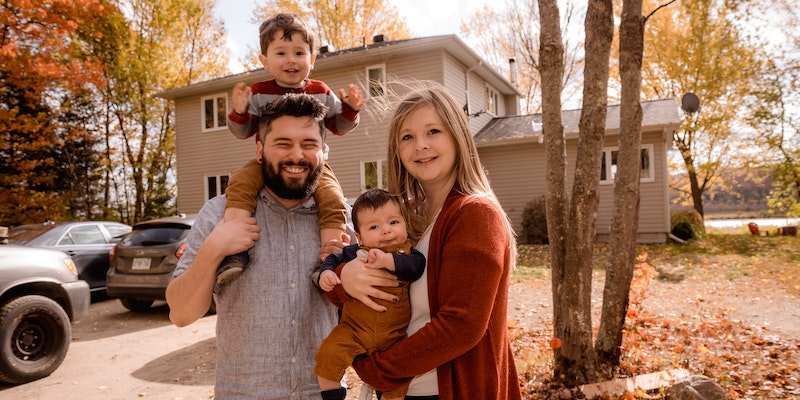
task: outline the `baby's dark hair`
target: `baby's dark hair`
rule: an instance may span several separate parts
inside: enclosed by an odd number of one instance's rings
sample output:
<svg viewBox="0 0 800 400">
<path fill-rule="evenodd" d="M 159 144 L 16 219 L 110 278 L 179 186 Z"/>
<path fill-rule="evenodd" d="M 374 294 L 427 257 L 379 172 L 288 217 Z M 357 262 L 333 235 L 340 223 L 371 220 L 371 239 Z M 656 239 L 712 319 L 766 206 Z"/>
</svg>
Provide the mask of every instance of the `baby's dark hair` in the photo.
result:
<svg viewBox="0 0 800 400">
<path fill-rule="evenodd" d="M 294 33 L 299 33 L 304 41 L 309 45 L 312 55 L 314 51 L 314 38 L 300 18 L 294 14 L 280 13 L 270 18 L 261 24 L 259 31 L 259 37 L 261 50 L 262 54 L 267 54 L 267 50 L 271 41 L 280 39 L 287 40 L 291 38 Z M 282 32 L 282 37 L 275 37 L 278 32 Z"/>
<path fill-rule="evenodd" d="M 323 141 L 325 137 L 324 117 L 329 109 L 320 100 L 310 95 L 302 93 L 290 93 L 282 96 L 268 105 L 261 107 L 260 112 L 258 135 L 259 140 L 263 142 L 265 137 L 271 130 L 271 123 L 275 120 L 283 116 L 302 117 L 311 117 L 318 121 Z"/>
<path fill-rule="evenodd" d="M 370 189 L 361 194 L 355 201 L 352 208 L 352 219 L 355 230 L 360 233 L 359 228 L 358 216 L 360 212 L 368 210 L 375 210 L 382 207 L 390 202 L 395 202 L 399 207 L 400 203 L 399 197 L 388 192 L 382 189 Z"/>
</svg>

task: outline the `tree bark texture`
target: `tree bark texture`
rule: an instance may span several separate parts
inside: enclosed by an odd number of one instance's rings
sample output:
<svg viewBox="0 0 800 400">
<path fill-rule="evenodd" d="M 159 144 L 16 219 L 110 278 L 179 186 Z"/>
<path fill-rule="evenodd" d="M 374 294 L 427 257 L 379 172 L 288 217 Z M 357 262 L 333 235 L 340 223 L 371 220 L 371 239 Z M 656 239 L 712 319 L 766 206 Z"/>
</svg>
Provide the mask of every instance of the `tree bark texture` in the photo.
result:
<svg viewBox="0 0 800 400">
<path fill-rule="evenodd" d="M 567 245 L 565 261 L 565 280 L 561 289 L 560 306 L 566 320 L 565 329 L 557 337 L 561 338 L 563 345 L 560 359 L 556 360 L 556 374 L 564 378 L 565 384 L 574 385 L 595 381 L 595 355 L 592 340 L 591 297 L 592 255 L 595 237 L 595 226 L 598 203 L 597 189 L 600 177 L 601 158 L 606 122 L 610 50 L 613 33 L 612 0 L 590 0 L 585 21 L 586 39 L 585 43 L 586 59 L 584 78 L 583 104 L 579 126 L 579 138 L 576 160 L 575 178 L 572 190 L 572 202 L 569 214 L 570 225 L 567 229 Z"/>
<path fill-rule="evenodd" d="M 624 0 L 623 5 L 619 39 L 620 53 L 619 67 L 621 80 L 621 91 L 620 128 L 617 170 L 614 185 L 614 209 L 610 235 L 610 244 L 603 298 L 603 304 L 599 331 L 595 348 L 600 365 L 609 366 L 618 366 L 621 357 L 622 334 L 629 302 L 629 294 L 636 254 L 635 249 L 637 240 L 640 199 L 639 195 L 641 162 L 641 135 L 642 113 L 640 98 L 645 19 L 642 15 L 642 0 Z"/>
<path fill-rule="evenodd" d="M 552 282 L 554 337 L 559 337 L 559 333 L 565 330 L 565 313 L 561 311 L 561 296 L 563 283 L 565 278 L 564 269 L 566 220 L 568 199 L 566 188 L 566 148 L 561 109 L 561 89 L 564 67 L 564 48 L 561 37 L 559 9 L 556 0 L 538 0 L 541 31 L 539 54 L 540 74 L 542 85 L 542 126 L 546 151 L 546 209 Z M 560 358 L 561 348 L 554 349 L 556 359 Z"/>
</svg>

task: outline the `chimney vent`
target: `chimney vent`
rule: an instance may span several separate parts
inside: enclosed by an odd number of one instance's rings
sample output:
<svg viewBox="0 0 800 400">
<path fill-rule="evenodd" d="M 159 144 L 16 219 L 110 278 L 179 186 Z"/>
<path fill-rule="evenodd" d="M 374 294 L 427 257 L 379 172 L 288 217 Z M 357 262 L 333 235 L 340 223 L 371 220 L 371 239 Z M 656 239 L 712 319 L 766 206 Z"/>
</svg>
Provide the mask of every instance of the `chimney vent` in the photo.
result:
<svg viewBox="0 0 800 400">
<path fill-rule="evenodd" d="M 321 54 L 331 53 L 335 51 L 335 48 L 331 45 L 325 45 L 320 47 L 319 52 Z"/>
<path fill-rule="evenodd" d="M 509 62 L 510 78 L 510 83 L 515 86 L 517 82 L 517 78 L 516 63 L 514 58 L 511 58 L 507 61 Z"/>
<path fill-rule="evenodd" d="M 378 43 L 388 42 L 389 40 L 388 36 L 387 36 L 383 34 L 373 35 L 373 43 L 377 44 Z"/>
</svg>

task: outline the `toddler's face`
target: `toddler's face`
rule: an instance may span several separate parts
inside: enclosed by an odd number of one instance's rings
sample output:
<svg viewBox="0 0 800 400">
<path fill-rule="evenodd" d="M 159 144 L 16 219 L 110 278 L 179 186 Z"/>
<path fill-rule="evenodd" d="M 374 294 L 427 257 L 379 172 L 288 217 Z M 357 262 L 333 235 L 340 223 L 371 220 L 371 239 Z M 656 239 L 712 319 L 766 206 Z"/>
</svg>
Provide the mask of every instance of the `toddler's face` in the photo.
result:
<svg viewBox="0 0 800 400">
<path fill-rule="evenodd" d="M 283 37 L 283 32 L 279 31 L 272 39 L 267 50 L 267 55 L 261 54 L 260 59 L 264 66 L 281 85 L 288 86 L 295 86 L 300 84 L 303 80 L 307 78 L 312 68 L 316 57 L 312 53 L 309 44 L 302 40 L 302 36 L 298 33 L 293 34 L 289 40 Z"/>
<path fill-rule="evenodd" d="M 398 204 L 392 201 L 377 209 L 367 209 L 361 210 L 358 218 L 359 222 L 358 233 L 361 245 L 369 247 L 381 247 L 389 245 L 401 244 L 405 243 L 408 237 L 406 224 L 403 218 Z"/>
</svg>

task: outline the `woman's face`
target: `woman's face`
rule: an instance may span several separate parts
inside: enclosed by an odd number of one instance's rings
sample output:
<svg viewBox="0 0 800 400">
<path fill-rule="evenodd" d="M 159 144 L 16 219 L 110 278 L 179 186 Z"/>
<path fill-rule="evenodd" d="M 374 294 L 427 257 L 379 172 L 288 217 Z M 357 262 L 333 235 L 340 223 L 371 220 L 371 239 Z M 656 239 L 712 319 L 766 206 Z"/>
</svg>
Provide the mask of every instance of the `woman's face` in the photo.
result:
<svg viewBox="0 0 800 400">
<path fill-rule="evenodd" d="M 454 174 L 456 157 L 456 144 L 451 132 L 447 130 L 435 108 L 430 105 L 424 105 L 409 114 L 401 125 L 399 135 L 398 154 L 403 165 L 411 176 L 419 181 L 425 191 L 437 188 L 450 190 L 445 186 Z"/>
</svg>

